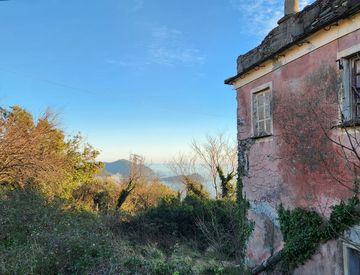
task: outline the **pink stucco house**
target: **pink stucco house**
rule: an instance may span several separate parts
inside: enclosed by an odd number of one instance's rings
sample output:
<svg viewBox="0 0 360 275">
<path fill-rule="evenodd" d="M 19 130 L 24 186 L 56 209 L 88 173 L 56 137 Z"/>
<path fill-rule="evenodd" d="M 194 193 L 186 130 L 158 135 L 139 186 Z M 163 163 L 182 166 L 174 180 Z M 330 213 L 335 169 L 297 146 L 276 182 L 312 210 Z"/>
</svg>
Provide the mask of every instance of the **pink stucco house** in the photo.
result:
<svg viewBox="0 0 360 275">
<path fill-rule="evenodd" d="M 224 81 L 236 90 L 238 107 L 237 112 L 240 165 L 244 167 L 244 189 L 251 204 L 250 217 L 255 223 L 255 229 L 248 246 L 248 260 L 250 265 L 255 266 L 266 260 L 282 248 L 283 244 L 276 209 L 281 202 L 287 207 L 300 207 L 314 209 L 325 216 L 329 214 L 330 205 L 351 196 L 353 183 L 358 174 L 358 167 L 349 166 L 349 160 L 345 158 L 341 149 L 334 141 L 346 144 L 349 133 L 356 136 L 360 120 L 360 0 L 319 0 L 299 11 L 297 0 L 285 0 L 285 16 L 278 21 L 278 26 L 269 33 L 260 45 L 237 59 L 237 74 Z M 340 240 L 335 240 L 322 245 L 320 251 L 301 267 L 295 270 L 293 274 L 360 274 L 360 231 L 355 227 Z"/>
</svg>

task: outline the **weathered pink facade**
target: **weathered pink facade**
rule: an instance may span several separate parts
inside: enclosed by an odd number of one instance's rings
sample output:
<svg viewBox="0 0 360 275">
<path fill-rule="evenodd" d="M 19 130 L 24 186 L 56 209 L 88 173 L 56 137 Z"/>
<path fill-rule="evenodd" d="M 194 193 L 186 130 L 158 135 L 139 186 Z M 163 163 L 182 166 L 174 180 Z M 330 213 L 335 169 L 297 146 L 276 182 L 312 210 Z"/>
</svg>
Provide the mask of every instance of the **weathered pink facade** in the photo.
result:
<svg viewBox="0 0 360 275">
<path fill-rule="evenodd" d="M 340 127 L 344 82 L 344 68 L 339 67 L 339 54 L 349 51 L 353 55 L 360 44 L 360 29 L 347 27 L 350 31 L 327 40 L 325 28 L 304 37 L 303 42 L 276 53 L 275 57 L 265 59 L 255 67 L 241 72 L 229 82 L 236 87 L 237 99 L 238 135 L 239 143 L 248 147 L 245 155 L 248 159 L 244 181 L 244 189 L 251 204 L 250 217 L 255 223 L 255 230 L 249 242 L 248 251 L 249 264 L 253 266 L 261 263 L 282 248 L 282 238 L 278 223 L 276 210 L 280 203 L 290 208 L 299 207 L 314 209 L 326 216 L 329 212 L 331 205 L 340 200 L 349 198 L 353 186 L 354 174 L 347 166 L 347 161 L 340 157 L 342 152 L 339 147 L 326 136 L 324 129 L 333 129 L 327 133 L 333 138 L 347 142 L 344 130 Z M 304 265 L 296 270 L 294 274 L 344 274 L 343 253 L 343 243 L 339 239 L 325 244 L 321 247 L 320 252 Z M 265 88 L 270 89 L 272 96 L 271 105 L 272 133 L 263 137 L 253 137 L 253 108 L 252 98 L 254 93 Z M 341 24 L 351 24 L 347 21 L 342 19 L 330 28 L 341 28 Z M 356 21 L 360 20 L 359 14 L 355 13 L 351 18 Z M 326 38 L 319 40 L 319 36 Z"/>
</svg>

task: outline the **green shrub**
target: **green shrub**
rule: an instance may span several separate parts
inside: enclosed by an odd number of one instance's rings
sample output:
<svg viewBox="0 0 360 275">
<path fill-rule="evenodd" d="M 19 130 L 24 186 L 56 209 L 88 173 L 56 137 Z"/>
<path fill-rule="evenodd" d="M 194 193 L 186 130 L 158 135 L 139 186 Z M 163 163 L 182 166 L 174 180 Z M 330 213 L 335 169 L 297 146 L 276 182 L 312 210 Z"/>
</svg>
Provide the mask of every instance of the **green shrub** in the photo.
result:
<svg viewBox="0 0 360 275">
<path fill-rule="evenodd" d="M 183 202 L 178 197 L 170 196 L 161 200 L 158 206 L 150 208 L 135 216 L 125 223 L 121 224 L 123 232 L 132 232 L 131 237 L 132 237 L 142 242 L 145 241 L 158 242 L 162 248 L 169 248 L 176 244 L 180 240 L 186 240 L 191 242 L 199 238 L 196 223 L 196 205 L 189 202 Z"/>
<path fill-rule="evenodd" d="M 105 178 L 103 179 L 99 178 L 87 183 L 81 185 L 74 191 L 72 195 L 76 206 L 84 207 L 90 210 L 94 210 L 105 211 L 109 209 L 114 207 L 116 202 L 117 197 L 120 191 L 120 186 L 110 178 Z"/>
<path fill-rule="evenodd" d="M 69 273 L 83 273 L 87 268 L 95 265 L 107 258 L 111 255 L 111 234 L 104 234 L 104 227 L 98 222 L 94 216 L 86 212 L 72 212 L 63 210 L 60 202 L 48 202 L 41 194 L 28 189 L 24 191 L 14 191 L 3 194 L 0 203 L 0 257 L 3 264 L 0 273 L 40 274 Z"/>
<path fill-rule="evenodd" d="M 126 236 L 131 228 L 114 235 L 106 220 L 113 220 L 118 225 L 124 224 L 122 215 L 110 213 L 96 215 L 92 213 L 69 207 L 64 201 L 49 201 L 44 195 L 30 189 L 0 192 L 0 274 L 180 274 L 221 274 L 215 271 L 222 270 L 222 265 L 209 253 L 199 251 L 184 244 L 176 244 L 166 250 L 159 249 L 156 244 L 149 242 L 148 246 L 141 242 L 135 242 L 127 240 Z M 187 210 L 191 204 L 190 199 L 182 206 L 183 202 L 171 199 L 163 201 L 163 205 L 158 210 L 158 214 L 165 214 L 171 217 L 174 224 L 176 217 L 186 216 L 191 217 L 194 213 Z M 163 227 L 162 231 L 170 233 L 171 228 L 181 228 L 182 232 L 189 232 L 190 224 L 189 228 L 177 227 Z M 171 205 L 171 209 L 179 208 L 173 217 L 165 205 Z M 207 273 L 206 271 L 209 267 L 215 267 Z M 192 201 L 193 207 L 197 207 L 196 202 Z M 155 223 L 162 221 L 160 217 Z M 151 214 L 155 213 L 153 208 Z"/>
<path fill-rule="evenodd" d="M 242 229 L 241 216 L 239 212 L 237 202 L 228 200 L 221 200 L 201 199 L 195 196 L 187 196 L 183 201 L 176 197 L 168 197 L 163 199 L 158 206 L 149 209 L 129 220 L 128 223 L 123 223 L 123 231 L 129 231 L 134 232 L 133 237 L 140 238 L 142 242 L 148 240 L 157 242 L 161 247 L 170 248 L 177 243 L 183 241 L 192 243 L 197 249 L 204 250 L 210 247 L 216 253 L 218 258 L 224 260 L 235 260 L 237 249 L 241 244 L 243 234 L 250 235 L 251 228 L 244 233 Z"/>
<path fill-rule="evenodd" d="M 242 218 L 243 213 L 239 206 L 235 201 L 225 200 L 218 200 L 214 201 L 208 201 L 203 209 L 199 214 L 197 225 L 209 245 L 216 253 L 218 258 L 228 261 L 239 260 L 240 257 L 238 248 L 244 245 L 243 241 L 248 239 L 252 232 L 253 224 L 244 222 Z"/>
</svg>

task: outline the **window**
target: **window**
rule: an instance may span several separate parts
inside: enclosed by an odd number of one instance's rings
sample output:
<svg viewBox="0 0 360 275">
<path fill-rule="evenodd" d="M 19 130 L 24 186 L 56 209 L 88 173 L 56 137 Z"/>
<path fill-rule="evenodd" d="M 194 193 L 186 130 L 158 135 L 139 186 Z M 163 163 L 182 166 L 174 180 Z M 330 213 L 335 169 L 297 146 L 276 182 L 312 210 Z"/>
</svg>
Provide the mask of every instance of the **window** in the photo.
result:
<svg viewBox="0 0 360 275">
<path fill-rule="evenodd" d="M 253 129 L 253 137 L 260 137 L 267 136 L 272 134 L 272 125 L 271 102 L 271 92 L 270 88 L 266 88 L 266 89 L 256 92 L 252 94 L 252 107 Z"/>
<path fill-rule="evenodd" d="M 351 59 L 350 63 L 351 65 L 350 69 L 351 73 L 351 81 L 352 102 L 352 108 L 353 118 L 360 118 L 360 58 L 356 56 L 356 58 Z"/>
<path fill-rule="evenodd" d="M 343 251 L 344 271 L 344 275 L 360 275 L 360 251 L 354 246 L 350 244 L 344 243 L 343 246 Z"/>
<path fill-rule="evenodd" d="M 354 123 L 358 124 L 360 121 L 360 55 L 358 54 L 352 57 L 346 58 L 341 60 L 342 69 L 343 77 L 343 98 L 342 111 L 343 119 L 345 123 Z"/>
</svg>

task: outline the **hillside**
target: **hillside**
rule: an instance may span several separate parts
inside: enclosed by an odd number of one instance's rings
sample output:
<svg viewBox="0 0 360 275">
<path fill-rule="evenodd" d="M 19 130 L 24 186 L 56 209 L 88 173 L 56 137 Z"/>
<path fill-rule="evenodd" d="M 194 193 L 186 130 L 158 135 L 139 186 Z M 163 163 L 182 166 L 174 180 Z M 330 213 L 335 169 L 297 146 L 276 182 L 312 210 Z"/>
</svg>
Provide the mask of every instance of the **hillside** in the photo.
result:
<svg viewBox="0 0 360 275">
<path fill-rule="evenodd" d="M 112 162 L 105 162 L 104 164 L 104 168 L 101 173 L 101 175 L 111 175 L 120 174 L 125 177 L 129 176 L 130 174 L 132 162 L 124 159 L 122 159 Z M 155 173 L 152 169 L 145 165 L 142 165 L 141 168 L 143 175 L 149 177 L 155 177 Z"/>
</svg>

